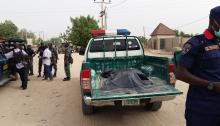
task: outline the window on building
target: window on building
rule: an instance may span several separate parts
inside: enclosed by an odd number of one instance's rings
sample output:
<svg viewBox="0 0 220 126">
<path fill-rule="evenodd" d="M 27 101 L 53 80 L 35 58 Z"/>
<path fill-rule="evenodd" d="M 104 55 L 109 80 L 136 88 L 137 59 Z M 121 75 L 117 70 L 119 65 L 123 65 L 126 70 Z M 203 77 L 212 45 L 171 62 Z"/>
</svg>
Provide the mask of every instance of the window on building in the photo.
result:
<svg viewBox="0 0 220 126">
<path fill-rule="evenodd" d="M 165 49 L 165 39 L 160 39 L 160 49 Z"/>
</svg>

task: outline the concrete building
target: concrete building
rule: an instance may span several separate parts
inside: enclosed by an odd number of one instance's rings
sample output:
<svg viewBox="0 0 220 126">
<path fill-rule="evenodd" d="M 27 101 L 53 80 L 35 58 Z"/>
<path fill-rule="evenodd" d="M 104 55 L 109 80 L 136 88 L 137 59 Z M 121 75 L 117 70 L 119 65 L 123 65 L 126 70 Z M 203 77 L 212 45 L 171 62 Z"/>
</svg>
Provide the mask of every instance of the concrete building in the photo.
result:
<svg viewBox="0 0 220 126">
<path fill-rule="evenodd" d="M 161 22 L 151 34 L 150 44 L 150 48 L 158 50 L 168 50 L 172 48 L 174 46 L 179 45 L 173 41 L 176 37 L 176 33 L 172 30 L 163 24 Z"/>
<path fill-rule="evenodd" d="M 178 48 L 179 47 L 181 48 L 186 41 L 188 41 L 189 38 L 181 37 L 177 37 L 175 32 L 171 29 L 165 25 L 161 23 L 160 23 L 153 32 L 152 31 L 151 37 L 148 42 L 148 48 L 156 50 L 168 51 L 172 52 L 174 48 Z"/>
</svg>

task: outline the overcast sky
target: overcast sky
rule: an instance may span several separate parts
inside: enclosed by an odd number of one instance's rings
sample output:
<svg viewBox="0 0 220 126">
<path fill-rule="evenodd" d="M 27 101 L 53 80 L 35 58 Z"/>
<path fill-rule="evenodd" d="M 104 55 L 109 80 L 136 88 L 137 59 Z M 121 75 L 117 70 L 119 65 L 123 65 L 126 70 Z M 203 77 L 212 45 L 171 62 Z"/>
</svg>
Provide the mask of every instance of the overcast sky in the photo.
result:
<svg viewBox="0 0 220 126">
<path fill-rule="evenodd" d="M 173 29 L 178 29 L 183 31 L 187 33 L 201 33 L 207 27 L 208 23 L 208 16 L 211 8 L 220 5 L 220 0 L 111 0 L 113 4 L 107 5 L 108 9 L 108 28 L 112 31 L 118 28 L 127 28 L 131 31 L 133 35 L 143 35 L 143 27 L 147 28 L 146 29 L 146 35 L 149 36 L 150 34 L 156 27 L 160 22 L 164 24 Z M 93 0 L 0 0 L 0 21 L 8 20 L 12 20 L 19 28 L 25 28 L 34 32 L 38 36 L 44 33 L 46 38 L 57 36 L 62 32 L 64 32 L 67 26 L 71 26 L 69 17 L 77 17 L 81 15 L 85 16 L 89 14 L 94 17 L 98 19 L 100 10 L 100 5 L 93 3 Z"/>
</svg>

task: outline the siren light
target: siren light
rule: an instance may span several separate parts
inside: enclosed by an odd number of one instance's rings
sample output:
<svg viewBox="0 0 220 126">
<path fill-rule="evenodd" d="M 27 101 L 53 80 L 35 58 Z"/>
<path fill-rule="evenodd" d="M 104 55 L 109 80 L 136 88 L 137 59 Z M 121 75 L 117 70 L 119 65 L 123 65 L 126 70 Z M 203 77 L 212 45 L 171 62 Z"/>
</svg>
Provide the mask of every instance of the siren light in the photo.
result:
<svg viewBox="0 0 220 126">
<path fill-rule="evenodd" d="M 131 33 L 129 30 L 125 29 L 117 29 L 117 35 L 130 35 Z"/>
<path fill-rule="evenodd" d="M 105 30 L 104 30 L 98 29 L 100 30 L 92 30 L 91 33 L 92 37 L 104 36 L 105 34 Z"/>
</svg>

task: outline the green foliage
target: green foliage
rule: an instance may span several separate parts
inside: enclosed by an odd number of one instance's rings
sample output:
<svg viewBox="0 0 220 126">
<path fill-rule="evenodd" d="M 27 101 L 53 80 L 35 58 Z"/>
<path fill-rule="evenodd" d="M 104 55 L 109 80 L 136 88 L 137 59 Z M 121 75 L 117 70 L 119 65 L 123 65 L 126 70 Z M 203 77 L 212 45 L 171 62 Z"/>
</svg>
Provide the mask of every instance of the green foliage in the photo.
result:
<svg viewBox="0 0 220 126">
<path fill-rule="evenodd" d="M 64 41 L 66 41 L 64 42 L 68 41 L 68 35 L 70 34 L 65 33 L 61 33 L 59 37 L 60 38 Z"/>
<path fill-rule="evenodd" d="M 147 39 L 145 37 L 141 36 L 138 37 L 138 38 L 141 44 L 144 46 L 147 44 Z"/>
<path fill-rule="evenodd" d="M 65 33 L 60 36 L 65 40 L 63 41 L 71 41 L 74 45 L 85 46 L 86 46 L 88 42 L 91 37 L 90 33 L 92 29 L 99 29 L 99 27 L 97 21 L 94 19 L 95 18 L 88 15 L 87 17 L 83 16 L 82 16 L 75 18 L 70 18 L 72 25 L 72 27 L 68 27 Z"/>
<path fill-rule="evenodd" d="M 30 31 L 25 30 L 27 29 L 22 29 L 18 32 L 18 36 L 22 39 L 28 39 L 26 38 L 36 39 L 36 37 L 34 33 Z"/>
<path fill-rule="evenodd" d="M 34 39 L 32 43 L 34 44 L 32 45 L 36 45 L 40 44 L 40 43 L 39 39 Z"/>
<path fill-rule="evenodd" d="M 37 44 L 36 37 L 34 33 L 30 31 L 28 31 L 25 29 L 23 29 L 19 30 L 17 26 L 11 21 L 10 20 L 6 20 L 6 21 L 0 23 L 0 38 L 7 39 L 28 39 L 26 38 L 32 39 L 32 43 L 35 44 Z"/>
<path fill-rule="evenodd" d="M 35 45 L 39 44 L 38 43 L 36 39 L 36 38 L 35 34 L 31 31 L 27 31 L 27 29 L 23 29 L 25 28 L 22 29 L 17 33 L 19 37 L 19 38 L 24 39 L 32 39 L 32 43 Z"/>
<path fill-rule="evenodd" d="M 0 23 L 0 38 L 8 39 L 11 38 L 18 38 L 18 33 L 17 35 L 18 29 L 18 28 L 12 21 L 8 20 L 5 21 Z"/>
<path fill-rule="evenodd" d="M 37 45 L 43 42 L 43 39 L 39 38 L 33 43 L 33 44 Z"/>
<path fill-rule="evenodd" d="M 51 38 L 50 41 L 51 43 L 56 44 L 62 43 L 62 39 L 59 37 L 53 37 L 55 38 Z"/>
<path fill-rule="evenodd" d="M 176 33 L 176 36 L 185 37 L 191 37 L 195 35 L 191 33 L 192 34 L 187 34 L 182 31 L 176 30 L 175 28 L 174 32 Z"/>
</svg>

